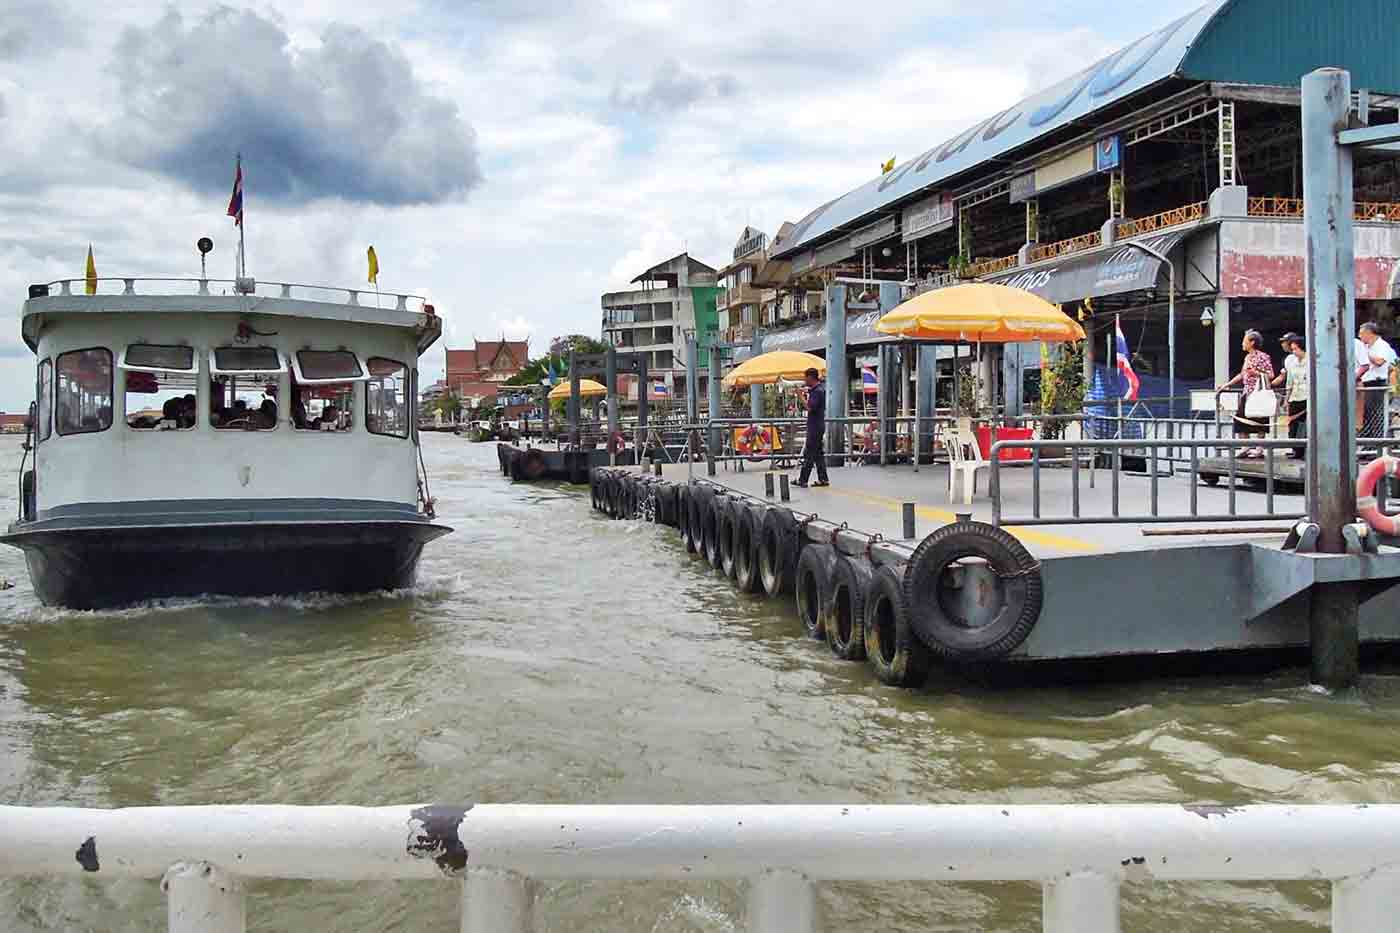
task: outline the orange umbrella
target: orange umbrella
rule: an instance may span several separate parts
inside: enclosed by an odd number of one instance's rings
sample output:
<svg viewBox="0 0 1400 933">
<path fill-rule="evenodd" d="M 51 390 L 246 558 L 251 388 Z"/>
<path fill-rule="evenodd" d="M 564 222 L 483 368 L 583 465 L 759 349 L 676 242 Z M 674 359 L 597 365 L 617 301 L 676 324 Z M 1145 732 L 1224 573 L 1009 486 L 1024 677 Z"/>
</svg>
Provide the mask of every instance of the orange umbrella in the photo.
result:
<svg viewBox="0 0 1400 933">
<path fill-rule="evenodd" d="M 882 317 L 875 326 L 879 332 L 923 341 L 959 341 L 977 343 L 1066 342 L 1082 340 L 1085 336 L 1083 328 L 1055 305 L 1025 290 L 989 283 L 969 283 L 924 293 L 903 303 Z"/>
</svg>

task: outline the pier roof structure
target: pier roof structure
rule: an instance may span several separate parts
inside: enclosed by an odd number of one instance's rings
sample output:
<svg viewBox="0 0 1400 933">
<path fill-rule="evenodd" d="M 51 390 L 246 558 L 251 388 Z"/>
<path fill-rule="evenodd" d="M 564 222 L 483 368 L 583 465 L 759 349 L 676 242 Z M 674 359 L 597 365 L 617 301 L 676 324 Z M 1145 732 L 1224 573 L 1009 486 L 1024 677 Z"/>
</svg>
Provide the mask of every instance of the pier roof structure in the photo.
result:
<svg viewBox="0 0 1400 933">
<path fill-rule="evenodd" d="M 1400 91 L 1400 65 L 1383 26 L 1394 12 L 1388 0 L 1214 0 L 1055 85 L 988 118 L 862 186 L 813 210 L 773 247 L 774 259 L 793 259 L 795 272 L 841 259 L 866 243 L 881 240 L 897 230 L 900 210 L 921 197 L 979 184 L 1010 183 L 1019 160 L 1075 140 L 1094 128 L 1108 133 L 1115 122 L 1153 101 L 1202 83 L 1284 88 L 1294 95 L 1303 74 L 1322 65 L 1344 64 L 1352 71 L 1355 85 L 1383 92 Z M 943 213 L 931 204 L 919 220 L 945 225 L 953 220 L 951 202 Z M 911 216 L 903 219 L 907 238 Z"/>
</svg>

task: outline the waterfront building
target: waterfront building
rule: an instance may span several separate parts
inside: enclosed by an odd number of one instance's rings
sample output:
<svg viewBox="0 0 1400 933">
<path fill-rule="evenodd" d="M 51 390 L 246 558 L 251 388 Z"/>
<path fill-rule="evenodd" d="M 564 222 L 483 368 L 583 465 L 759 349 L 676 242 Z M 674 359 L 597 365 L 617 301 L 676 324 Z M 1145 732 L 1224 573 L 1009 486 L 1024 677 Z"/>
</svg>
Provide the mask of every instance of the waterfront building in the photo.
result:
<svg viewBox="0 0 1400 933">
<path fill-rule="evenodd" d="M 1241 334 L 1250 327 L 1262 331 L 1272 351 L 1285 331 L 1303 330 L 1305 245 L 1303 222 L 1299 84 L 1304 73 L 1321 66 L 1347 67 L 1366 95 L 1372 124 L 1397 121 L 1400 63 L 1373 19 L 1376 4 L 1357 0 L 1323 4 L 1301 0 L 1213 0 L 1073 76 L 988 118 L 812 211 L 768 246 L 770 258 L 786 265 L 786 280 L 770 283 L 782 297 L 802 296 L 819 283 L 826 290 L 813 320 L 792 325 L 782 319 L 763 339 L 763 349 L 825 350 L 827 308 L 847 314 L 846 351 L 857 359 L 885 340 L 872 325 L 893 301 L 969 279 L 1028 288 L 1082 319 L 1089 334 L 1086 368 L 1107 359 L 1106 345 L 1119 318 L 1138 371 L 1155 392 L 1164 393 L 1169 364 L 1168 291 L 1176 286 L 1175 374 L 1178 399 L 1191 387 L 1215 385 L 1239 370 Z M 1400 167 L 1392 152 L 1355 152 L 1357 316 L 1394 332 L 1394 303 L 1400 296 Z M 1039 362 L 1038 350 L 1008 350 L 1002 375 L 1013 406 Z M 1140 246 L 1168 256 L 1171 269 L 1153 256 Z"/>
<path fill-rule="evenodd" d="M 601 299 L 602 316 L 601 339 L 619 349 L 646 354 L 650 380 L 666 385 L 672 399 L 681 401 L 686 397 L 687 337 L 694 332 L 703 344 L 719 331 L 717 304 L 720 291 L 716 269 L 683 253 L 644 271 L 630 281 L 637 288 L 602 294 Z M 708 353 L 702 348 L 697 355 L 699 368 L 698 389 L 703 403 L 708 382 Z"/>
</svg>

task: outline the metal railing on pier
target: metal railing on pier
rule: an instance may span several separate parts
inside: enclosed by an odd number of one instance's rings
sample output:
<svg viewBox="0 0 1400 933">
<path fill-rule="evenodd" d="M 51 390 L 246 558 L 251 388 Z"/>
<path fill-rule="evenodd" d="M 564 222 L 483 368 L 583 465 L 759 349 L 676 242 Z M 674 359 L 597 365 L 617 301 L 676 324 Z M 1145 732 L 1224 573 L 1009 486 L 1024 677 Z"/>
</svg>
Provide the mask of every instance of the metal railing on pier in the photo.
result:
<svg viewBox="0 0 1400 933">
<path fill-rule="evenodd" d="M 465 933 L 525 933 L 533 927 L 535 881 L 747 880 L 747 929 L 752 933 L 814 933 L 821 928 L 815 886 L 830 882 L 1013 882 L 1041 884 L 1044 933 L 1119 933 L 1121 901 L 1154 882 L 1232 882 L 1329 881 L 1332 933 L 1370 933 L 1394 929 L 1400 906 L 1400 805 L 1322 806 L 917 806 L 534 806 L 524 805 L 348 807 L 248 806 L 159 807 L 112 810 L 0 807 L 0 876 L 56 876 L 161 880 L 171 933 L 241 933 L 246 924 L 245 882 L 256 879 L 449 881 L 461 885 L 459 927 Z"/>
</svg>

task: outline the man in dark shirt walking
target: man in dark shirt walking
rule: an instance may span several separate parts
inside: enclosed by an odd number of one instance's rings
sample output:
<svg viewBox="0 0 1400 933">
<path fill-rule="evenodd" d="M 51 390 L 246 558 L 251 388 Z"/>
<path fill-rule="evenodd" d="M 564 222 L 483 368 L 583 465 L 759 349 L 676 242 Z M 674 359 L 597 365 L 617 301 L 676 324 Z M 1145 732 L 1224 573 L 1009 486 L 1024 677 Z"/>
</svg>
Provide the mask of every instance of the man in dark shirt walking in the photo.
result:
<svg viewBox="0 0 1400 933">
<path fill-rule="evenodd" d="M 825 413 L 826 391 L 815 368 L 809 368 L 804 373 L 807 390 L 807 407 L 806 440 L 800 474 L 796 486 L 806 488 L 813 466 L 815 466 L 818 479 L 814 485 L 820 487 L 829 485 L 824 453 Z"/>
</svg>

